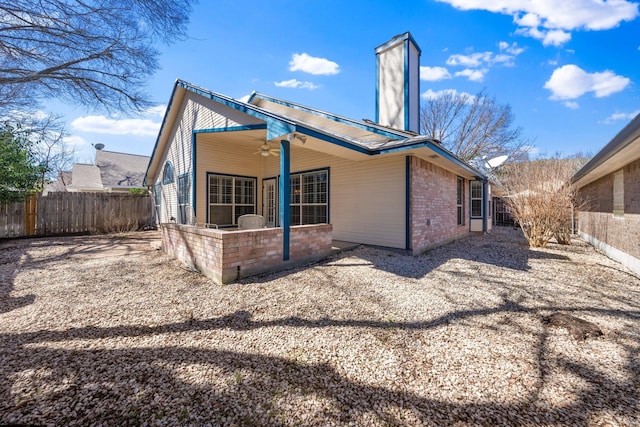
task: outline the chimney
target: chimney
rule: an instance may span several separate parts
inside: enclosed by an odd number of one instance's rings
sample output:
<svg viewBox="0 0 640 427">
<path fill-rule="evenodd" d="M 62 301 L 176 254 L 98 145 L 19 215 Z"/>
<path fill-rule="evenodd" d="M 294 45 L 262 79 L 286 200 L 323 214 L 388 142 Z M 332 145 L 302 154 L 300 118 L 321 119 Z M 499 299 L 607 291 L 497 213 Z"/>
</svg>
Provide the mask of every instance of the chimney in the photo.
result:
<svg viewBox="0 0 640 427">
<path fill-rule="evenodd" d="M 419 133 L 419 106 L 420 84 L 419 65 L 421 50 L 409 32 L 393 37 L 393 38 L 375 49 L 377 62 L 376 103 L 376 122 L 381 125 L 403 130 Z"/>
</svg>

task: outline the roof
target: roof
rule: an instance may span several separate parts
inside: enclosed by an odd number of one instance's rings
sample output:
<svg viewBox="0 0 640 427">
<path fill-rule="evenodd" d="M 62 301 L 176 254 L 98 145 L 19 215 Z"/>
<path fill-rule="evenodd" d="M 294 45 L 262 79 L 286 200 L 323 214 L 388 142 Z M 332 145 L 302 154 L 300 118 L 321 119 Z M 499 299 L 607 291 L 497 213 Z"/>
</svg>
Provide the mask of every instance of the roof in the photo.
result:
<svg viewBox="0 0 640 427">
<path fill-rule="evenodd" d="M 246 114 L 265 123 L 262 128 L 266 129 L 267 141 L 290 138 L 298 135 L 316 142 L 339 147 L 342 153 L 350 152 L 362 159 L 377 155 L 384 155 L 402 150 L 422 150 L 422 155 L 435 163 L 462 174 L 483 178 L 484 174 L 442 147 L 439 142 L 424 136 L 418 136 L 413 132 L 398 130 L 376 124 L 369 121 L 352 119 L 281 99 L 255 92 L 244 102 L 208 90 L 178 79 L 175 83 L 146 173 L 145 181 L 147 185 L 159 173 L 161 160 L 169 142 L 170 132 L 186 93 L 191 92 Z"/>
<path fill-rule="evenodd" d="M 103 188 L 100 173 L 100 169 L 95 165 L 90 164 L 74 163 L 72 171 L 72 184 L 68 185 L 67 188 L 72 189 L 89 189 L 100 190 Z"/>
<path fill-rule="evenodd" d="M 572 182 L 579 187 L 586 185 L 600 178 L 616 171 L 635 160 L 640 159 L 640 114 L 639 114 L 628 124 L 601 150 L 572 177 Z"/>
<path fill-rule="evenodd" d="M 104 187 L 142 187 L 145 173 L 150 159 L 150 157 L 146 156 L 101 150 L 96 150 L 96 165 L 100 168 L 101 182 Z"/>
</svg>

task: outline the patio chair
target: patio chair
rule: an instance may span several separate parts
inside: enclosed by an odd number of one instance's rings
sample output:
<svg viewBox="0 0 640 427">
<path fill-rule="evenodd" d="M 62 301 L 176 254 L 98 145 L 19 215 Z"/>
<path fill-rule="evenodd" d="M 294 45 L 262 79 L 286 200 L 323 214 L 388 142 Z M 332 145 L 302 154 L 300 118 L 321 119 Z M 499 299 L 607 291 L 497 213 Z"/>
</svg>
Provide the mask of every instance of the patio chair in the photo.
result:
<svg viewBox="0 0 640 427">
<path fill-rule="evenodd" d="M 250 214 L 246 214 L 238 217 L 238 229 L 242 230 L 246 230 L 264 228 L 266 223 L 264 216 L 260 215 Z"/>
</svg>

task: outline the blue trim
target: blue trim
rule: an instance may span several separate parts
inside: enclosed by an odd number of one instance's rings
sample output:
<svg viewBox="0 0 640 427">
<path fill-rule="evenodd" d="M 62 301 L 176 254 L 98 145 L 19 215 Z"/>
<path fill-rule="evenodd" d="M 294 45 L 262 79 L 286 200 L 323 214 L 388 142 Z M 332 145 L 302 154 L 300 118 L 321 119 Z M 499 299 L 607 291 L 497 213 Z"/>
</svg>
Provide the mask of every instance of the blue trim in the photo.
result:
<svg viewBox="0 0 640 427">
<path fill-rule="evenodd" d="M 406 156 L 405 197 L 405 250 L 411 250 L 411 226 L 410 222 L 411 218 L 411 162 L 412 156 Z"/>
<path fill-rule="evenodd" d="M 487 199 L 488 193 L 487 188 L 488 182 L 487 178 L 483 178 L 482 181 L 482 218 L 483 222 L 482 229 L 483 233 L 487 233 Z"/>
<path fill-rule="evenodd" d="M 409 31 L 404 33 L 393 37 L 393 38 L 377 47 L 375 49 L 376 54 L 383 50 L 385 50 L 401 41 L 410 40 L 415 46 L 419 54 L 421 54 L 421 49 L 418 45 L 413 37 Z"/>
<path fill-rule="evenodd" d="M 209 222 L 209 209 L 210 203 L 209 196 L 210 198 L 209 187 L 209 178 L 211 175 L 224 176 L 235 178 L 241 178 L 254 179 L 255 183 L 254 189 L 256 193 L 254 196 L 254 211 L 257 212 L 257 193 L 258 189 L 257 188 L 258 178 L 253 176 L 247 176 L 232 174 L 220 173 L 207 171 L 206 174 L 205 193 L 206 191 L 206 217 L 204 222 L 207 223 Z M 231 225 L 227 225 L 219 226 L 219 228 L 229 228 L 236 227 L 238 224 L 233 224 Z M 232 222 L 234 219 L 232 217 Z"/>
<path fill-rule="evenodd" d="M 192 199 L 193 215 L 197 222 L 196 206 L 197 198 L 196 187 L 197 173 L 196 168 L 197 170 L 197 164 L 196 133 L 192 131 L 192 151 L 191 155 L 192 177 Z"/>
<path fill-rule="evenodd" d="M 290 108 L 301 111 L 339 123 L 345 124 L 383 136 L 393 139 L 402 139 L 407 138 L 406 132 L 399 130 L 397 132 L 381 126 L 369 124 L 363 122 L 332 114 L 309 107 L 272 97 L 258 93 L 254 96 L 259 99 L 260 99 Z"/>
<path fill-rule="evenodd" d="M 279 187 L 280 203 L 280 225 L 283 229 L 283 261 L 289 260 L 290 256 L 290 143 L 286 140 L 280 140 L 280 172 L 281 182 Z"/>
<path fill-rule="evenodd" d="M 379 84 L 380 78 L 380 58 L 378 53 L 376 51 L 376 73 L 375 96 L 375 122 L 378 123 L 380 122 L 379 116 L 380 92 Z"/>
<path fill-rule="evenodd" d="M 404 124 L 404 130 L 409 131 L 411 130 L 410 121 L 410 75 L 409 68 L 410 64 L 409 57 L 409 41 L 407 37 L 404 43 L 404 84 Z"/>
<path fill-rule="evenodd" d="M 185 89 L 221 104 L 236 110 L 265 121 L 267 125 L 267 140 L 271 140 L 283 135 L 293 132 L 295 129 L 295 123 L 278 115 L 273 114 L 249 104 L 200 88 L 186 82 L 180 80 L 175 84 Z"/>
<path fill-rule="evenodd" d="M 228 127 L 214 128 L 210 128 L 193 130 L 193 133 L 205 133 L 228 132 L 240 131 L 255 130 L 260 130 L 267 129 L 267 124 L 254 124 L 250 125 L 234 126 Z"/>
<path fill-rule="evenodd" d="M 379 149 L 371 154 L 384 154 L 427 147 L 451 162 L 463 168 L 467 171 L 476 176 L 482 177 L 484 175 L 472 167 L 456 157 L 451 153 L 441 147 L 437 144 L 428 140 L 411 144 L 394 147 L 386 149 Z"/>
</svg>

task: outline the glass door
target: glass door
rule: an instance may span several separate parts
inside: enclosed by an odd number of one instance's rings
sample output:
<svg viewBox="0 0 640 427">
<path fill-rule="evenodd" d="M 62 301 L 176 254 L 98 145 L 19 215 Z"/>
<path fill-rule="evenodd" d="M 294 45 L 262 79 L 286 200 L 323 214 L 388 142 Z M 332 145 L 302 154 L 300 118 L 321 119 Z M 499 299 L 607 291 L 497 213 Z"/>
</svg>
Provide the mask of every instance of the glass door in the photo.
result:
<svg viewBox="0 0 640 427">
<path fill-rule="evenodd" d="M 263 179 L 263 214 L 264 214 L 267 227 L 274 227 L 278 226 L 278 215 L 279 211 L 278 204 L 278 193 L 277 178 Z"/>
</svg>

